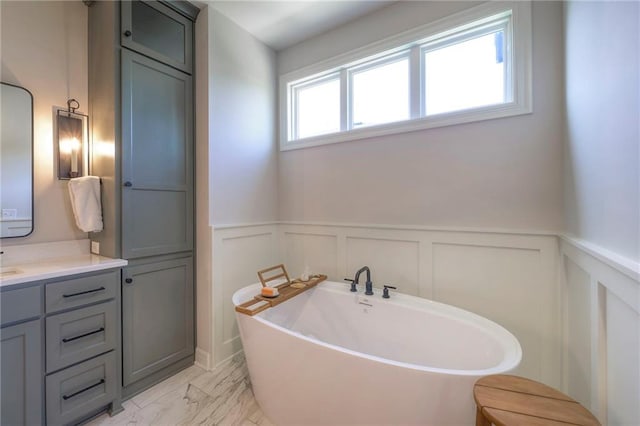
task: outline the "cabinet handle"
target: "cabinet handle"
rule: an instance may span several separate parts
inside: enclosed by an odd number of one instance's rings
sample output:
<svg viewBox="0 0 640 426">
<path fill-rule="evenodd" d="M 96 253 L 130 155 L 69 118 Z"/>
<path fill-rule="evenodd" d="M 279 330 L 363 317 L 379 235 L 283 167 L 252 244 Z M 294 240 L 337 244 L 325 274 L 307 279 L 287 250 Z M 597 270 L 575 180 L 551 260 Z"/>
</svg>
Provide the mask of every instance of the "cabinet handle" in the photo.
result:
<svg viewBox="0 0 640 426">
<path fill-rule="evenodd" d="M 132 278 L 126 278 L 125 281 L 125 283 L 130 284 L 134 281 L 133 280 Z"/>
<path fill-rule="evenodd" d="M 66 343 L 82 338 L 98 333 L 105 331 L 104 327 L 99 328 L 99 329 L 89 332 L 76 336 L 69 338 L 64 338 L 63 337 L 62 342 Z"/>
<path fill-rule="evenodd" d="M 99 288 L 85 291 L 69 294 L 63 294 L 63 298 L 75 297 L 76 296 L 87 294 L 100 291 L 105 290 L 105 287 L 101 287 Z"/>
<path fill-rule="evenodd" d="M 124 181 L 124 186 L 127 187 L 131 187 L 133 186 L 132 182 L 128 181 L 126 181 L 125 183 Z"/>
<path fill-rule="evenodd" d="M 130 37 L 132 34 L 132 32 L 128 30 L 127 29 L 124 33 L 125 37 Z"/>
<path fill-rule="evenodd" d="M 100 381 L 94 384 L 84 388 L 69 395 L 63 395 L 63 400 L 67 400 L 87 391 L 104 383 L 105 383 L 105 379 L 101 379 Z"/>
</svg>

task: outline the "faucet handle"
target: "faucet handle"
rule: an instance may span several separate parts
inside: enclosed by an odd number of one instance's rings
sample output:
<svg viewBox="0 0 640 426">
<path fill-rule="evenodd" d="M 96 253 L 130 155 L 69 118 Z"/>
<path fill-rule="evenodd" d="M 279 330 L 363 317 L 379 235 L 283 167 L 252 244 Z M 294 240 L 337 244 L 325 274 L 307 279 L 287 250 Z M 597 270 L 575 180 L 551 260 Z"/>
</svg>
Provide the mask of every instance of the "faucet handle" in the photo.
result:
<svg viewBox="0 0 640 426">
<path fill-rule="evenodd" d="M 344 281 L 350 282 L 351 284 L 350 292 L 357 292 L 356 283 L 354 279 L 344 278 Z"/>
<path fill-rule="evenodd" d="M 389 289 L 397 289 L 396 287 L 387 285 L 384 285 L 383 292 L 383 298 L 390 298 L 389 291 Z"/>
</svg>

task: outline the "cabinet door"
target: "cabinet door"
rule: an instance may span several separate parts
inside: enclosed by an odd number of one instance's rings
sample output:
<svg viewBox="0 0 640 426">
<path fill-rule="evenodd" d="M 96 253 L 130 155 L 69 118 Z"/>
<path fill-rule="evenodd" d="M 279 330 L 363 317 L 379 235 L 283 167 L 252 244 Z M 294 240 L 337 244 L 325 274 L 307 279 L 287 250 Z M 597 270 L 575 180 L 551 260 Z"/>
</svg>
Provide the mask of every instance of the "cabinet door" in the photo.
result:
<svg viewBox="0 0 640 426">
<path fill-rule="evenodd" d="M 188 73 L 192 73 L 192 65 L 193 23 L 185 17 L 163 5 L 153 1 L 122 1 L 121 6 L 121 45 L 179 69 Z"/>
<path fill-rule="evenodd" d="M 42 374 L 42 368 L 41 329 L 40 320 L 36 320 L 0 329 L 1 387 L 0 391 L 1 397 L 1 425 L 38 425 L 42 423 L 42 395 L 43 391 Z"/>
<path fill-rule="evenodd" d="M 122 50 L 122 166 L 122 257 L 134 258 L 192 250 L 193 236 L 193 159 L 192 81 L 190 76 L 135 53 Z"/>
<path fill-rule="evenodd" d="M 123 318 L 123 385 L 126 386 L 194 353 L 193 300 L 193 286 L 192 257 L 128 267 L 123 270 L 122 312 Z"/>
</svg>

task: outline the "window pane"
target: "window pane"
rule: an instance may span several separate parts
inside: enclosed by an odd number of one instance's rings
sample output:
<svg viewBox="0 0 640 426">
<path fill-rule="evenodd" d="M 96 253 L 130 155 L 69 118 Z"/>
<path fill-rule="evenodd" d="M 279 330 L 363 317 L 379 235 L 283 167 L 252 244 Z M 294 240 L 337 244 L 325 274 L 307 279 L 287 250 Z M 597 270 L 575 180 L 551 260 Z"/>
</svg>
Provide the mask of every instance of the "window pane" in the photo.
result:
<svg viewBox="0 0 640 426">
<path fill-rule="evenodd" d="M 388 63 L 362 71 L 353 73 L 352 78 L 352 101 L 353 109 L 352 124 L 354 128 L 409 119 L 409 62 L 407 57 L 392 63 Z"/>
<path fill-rule="evenodd" d="M 338 78 L 315 84 L 294 89 L 296 97 L 297 120 L 296 123 L 297 127 L 296 138 L 303 138 L 340 131 L 340 82 Z"/>
<path fill-rule="evenodd" d="M 501 103 L 505 102 L 505 82 L 504 49 L 503 42 L 504 32 L 501 31 L 431 51 L 425 52 L 425 99 L 426 115 L 430 115 Z"/>
</svg>

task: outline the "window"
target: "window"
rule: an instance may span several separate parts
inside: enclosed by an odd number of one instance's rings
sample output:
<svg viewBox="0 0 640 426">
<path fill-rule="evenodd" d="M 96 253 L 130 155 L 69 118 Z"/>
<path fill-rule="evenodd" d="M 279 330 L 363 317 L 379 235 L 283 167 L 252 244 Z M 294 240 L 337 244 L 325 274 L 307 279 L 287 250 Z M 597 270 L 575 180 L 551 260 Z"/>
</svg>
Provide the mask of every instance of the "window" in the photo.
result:
<svg viewBox="0 0 640 426">
<path fill-rule="evenodd" d="M 526 2 L 492 2 L 361 49 L 281 77 L 281 150 L 291 149 L 454 124 L 522 114 L 531 112 L 530 39 L 531 35 L 530 4 Z"/>
<path fill-rule="evenodd" d="M 502 103 L 509 100 L 505 92 L 505 65 L 503 43 L 504 29 L 484 35 L 481 35 L 440 47 L 424 49 L 424 66 L 425 116 L 474 108 Z"/>
<path fill-rule="evenodd" d="M 330 76 L 325 78 L 295 87 L 295 99 L 294 103 L 296 108 L 295 131 L 296 138 L 303 138 L 340 131 L 340 81 L 338 76 Z"/>
<path fill-rule="evenodd" d="M 393 58 L 378 62 L 368 63 L 363 67 L 350 70 L 351 103 L 351 128 L 361 127 L 410 119 L 409 102 L 409 58 L 404 54 L 401 58 Z"/>
</svg>

